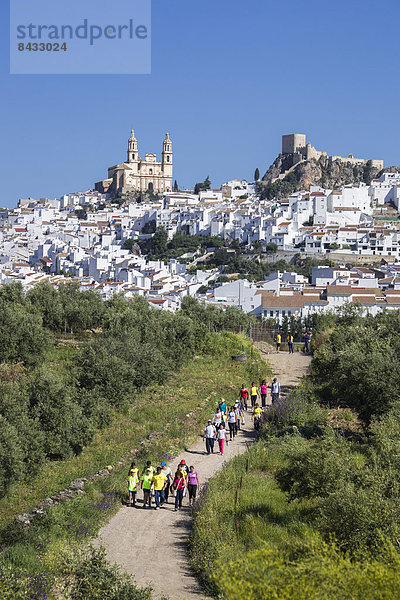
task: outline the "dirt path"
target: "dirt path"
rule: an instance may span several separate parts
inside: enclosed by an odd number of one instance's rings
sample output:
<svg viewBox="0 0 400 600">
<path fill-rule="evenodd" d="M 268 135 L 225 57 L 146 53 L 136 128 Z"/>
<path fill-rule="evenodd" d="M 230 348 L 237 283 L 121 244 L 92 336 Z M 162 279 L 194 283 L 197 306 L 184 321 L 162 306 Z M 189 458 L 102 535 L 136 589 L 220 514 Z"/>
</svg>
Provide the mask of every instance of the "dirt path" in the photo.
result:
<svg viewBox="0 0 400 600">
<path fill-rule="evenodd" d="M 176 513 L 172 504 L 173 499 L 159 511 L 142 509 L 141 493 L 139 496 L 139 508 L 123 507 L 100 532 L 95 544 L 105 546 L 109 561 L 118 563 L 127 572 L 133 575 L 139 585 L 151 584 L 156 596 L 166 595 L 172 600 L 201 600 L 205 596 L 191 570 L 187 550 L 187 543 L 191 525 L 191 512 L 187 505 L 187 499 L 184 500 L 185 507 L 180 512 Z M 202 485 L 220 469 L 224 463 L 236 455 L 243 453 L 255 437 L 252 425 L 252 420 L 249 414 L 244 426 L 234 442 L 229 445 L 223 457 L 218 453 L 207 456 L 201 439 L 170 465 L 173 471 L 183 457 L 188 465 L 194 465 Z M 287 353 L 265 355 L 281 384 L 283 391 L 296 384 L 299 378 L 305 374 L 310 361 L 309 357 L 296 353 L 290 357 Z"/>
</svg>

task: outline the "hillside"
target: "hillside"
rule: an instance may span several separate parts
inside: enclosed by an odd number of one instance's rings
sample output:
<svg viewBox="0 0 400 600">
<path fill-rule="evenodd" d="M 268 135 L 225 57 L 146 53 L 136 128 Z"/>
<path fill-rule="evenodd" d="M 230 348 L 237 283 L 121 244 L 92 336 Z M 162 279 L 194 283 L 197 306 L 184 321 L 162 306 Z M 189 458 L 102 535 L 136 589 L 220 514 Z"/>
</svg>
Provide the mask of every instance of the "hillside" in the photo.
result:
<svg viewBox="0 0 400 600">
<path fill-rule="evenodd" d="M 340 160 L 334 160 L 330 157 L 323 156 L 317 160 L 316 159 L 304 160 L 294 167 L 284 178 L 277 180 L 276 178 L 283 174 L 288 166 L 288 157 L 280 154 L 266 172 L 259 185 L 262 198 L 270 199 L 286 197 L 296 191 L 307 189 L 312 185 L 316 185 L 331 189 L 350 184 L 369 183 L 383 172 L 397 172 L 400 167 L 388 167 L 382 171 L 368 164 L 364 165 L 355 165 L 350 162 L 344 162 Z"/>
<path fill-rule="evenodd" d="M 375 600 L 398 598 L 400 586 L 399 514 L 400 376 L 394 365 L 398 357 L 400 320 L 398 312 L 363 318 L 355 311 L 349 310 L 340 316 L 325 315 L 313 332 L 311 373 L 289 391 L 278 362 L 273 366 L 287 397 L 281 398 L 265 411 L 260 438 L 247 452 L 229 462 L 209 483 L 196 516 L 191 541 L 192 565 L 212 597 L 228 600 Z M 267 356 L 275 361 L 289 361 L 294 357 L 282 352 Z"/>
</svg>

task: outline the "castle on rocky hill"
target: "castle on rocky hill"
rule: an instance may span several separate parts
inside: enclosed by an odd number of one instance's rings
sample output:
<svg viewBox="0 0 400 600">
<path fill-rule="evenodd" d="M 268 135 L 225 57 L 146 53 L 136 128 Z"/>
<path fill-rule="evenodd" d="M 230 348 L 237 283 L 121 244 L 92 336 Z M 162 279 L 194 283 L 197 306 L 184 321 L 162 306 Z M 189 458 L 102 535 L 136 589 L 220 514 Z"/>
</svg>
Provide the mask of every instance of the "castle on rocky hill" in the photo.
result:
<svg viewBox="0 0 400 600">
<path fill-rule="evenodd" d="M 290 170 L 300 162 L 313 159 L 318 160 L 322 157 L 336 161 L 351 163 L 355 165 L 364 165 L 376 168 L 380 170 L 383 169 L 383 160 L 365 159 L 356 158 L 350 153 L 348 157 L 334 156 L 328 156 L 326 152 L 318 150 L 312 146 L 310 142 L 306 143 L 306 134 L 294 133 L 282 136 L 282 147 L 281 160 L 283 168 L 277 179 L 281 179 L 287 175 Z"/>
</svg>

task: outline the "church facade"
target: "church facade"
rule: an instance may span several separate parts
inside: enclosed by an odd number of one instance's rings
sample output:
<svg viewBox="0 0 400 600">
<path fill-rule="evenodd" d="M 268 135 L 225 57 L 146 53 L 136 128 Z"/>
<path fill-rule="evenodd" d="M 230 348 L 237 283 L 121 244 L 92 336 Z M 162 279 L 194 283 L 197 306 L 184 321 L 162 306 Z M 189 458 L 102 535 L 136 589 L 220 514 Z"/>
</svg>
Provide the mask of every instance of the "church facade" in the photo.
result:
<svg viewBox="0 0 400 600">
<path fill-rule="evenodd" d="M 128 141 L 127 160 L 122 164 L 113 166 L 108 169 L 108 178 L 95 184 L 95 189 L 103 193 L 108 192 L 116 194 L 122 194 L 133 191 L 138 192 L 151 191 L 155 193 L 163 193 L 172 191 L 173 187 L 173 162 L 172 143 L 168 132 L 163 143 L 162 160 L 158 163 L 156 154 L 146 154 L 144 160 L 139 156 L 138 149 L 138 144 L 133 129 L 131 135 Z"/>
</svg>

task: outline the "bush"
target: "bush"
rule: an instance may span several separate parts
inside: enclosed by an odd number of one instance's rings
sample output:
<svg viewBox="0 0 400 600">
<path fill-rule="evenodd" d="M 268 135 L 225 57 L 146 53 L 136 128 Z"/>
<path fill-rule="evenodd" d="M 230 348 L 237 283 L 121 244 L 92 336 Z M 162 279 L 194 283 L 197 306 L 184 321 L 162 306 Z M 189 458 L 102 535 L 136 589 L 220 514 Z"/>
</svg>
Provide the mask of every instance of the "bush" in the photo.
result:
<svg viewBox="0 0 400 600">
<path fill-rule="evenodd" d="M 329 339 L 316 348 L 312 364 L 312 374 L 315 384 L 323 387 L 326 400 L 332 405 L 348 406 L 356 411 L 367 426 L 373 419 L 389 412 L 393 405 L 400 402 L 400 372 L 398 368 L 398 358 L 400 350 L 400 311 L 379 314 L 375 317 L 361 317 L 359 309 L 353 306 L 343 309 L 335 329 L 329 333 Z"/>
<path fill-rule="evenodd" d="M 0 496 L 3 495 L 9 484 L 20 478 L 20 475 L 23 470 L 23 452 L 21 448 L 18 433 L 15 427 L 9 424 L 7 420 L 2 416 L 0 414 Z"/>
<path fill-rule="evenodd" d="M 339 435 L 335 435 L 332 429 L 327 429 L 323 436 L 315 439 L 311 444 L 299 436 L 296 436 L 295 440 L 284 448 L 284 455 L 288 462 L 286 466 L 276 472 L 276 477 L 282 488 L 290 493 L 291 498 L 312 498 L 325 497 L 342 487 L 345 482 L 351 481 L 355 482 L 362 480 L 364 457 L 360 454 L 353 451 L 352 445 Z"/>
<path fill-rule="evenodd" d="M 26 308 L 16 304 L 2 303 L 0 300 L 0 362 L 22 362 L 29 366 L 33 366 L 41 362 L 47 345 L 50 341 L 49 333 L 42 326 L 42 321 L 40 316 L 36 314 L 29 314 Z"/>
<path fill-rule="evenodd" d="M 400 561 L 398 553 L 388 543 L 384 560 L 356 563 L 341 554 L 334 545 L 318 545 L 311 548 L 306 546 L 296 561 L 291 560 L 283 553 L 279 549 L 268 547 L 251 552 L 244 557 L 227 564 L 216 563 L 212 576 L 223 598 L 227 600 L 345 600 L 391 600 L 397 597 L 400 586 L 400 577 L 399 573 Z"/>
<path fill-rule="evenodd" d="M 152 596 L 150 588 L 138 588 L 129 576 L 120 572 L 119 568 L 115 565 L 111 565 L 106 561 L 104 548 L 99 550 L 92 548 L 78 556 L 78 559 L 72 563 L 72 573 L 68 573 L 73 578 L 67 588 L 67 596 L 68 600 L 106 600 L 151 600 Z"/>
<path fill-rule="evenodd" d="M 263 420 L 267 425 L 269 431 L 276 431 L 290 426 L 303 427 L 307 427 L 311 429 L 325 425 L 327 421 L 327 412 L 317 402 L 313 393 L 306 384 L 298 387 L 286 398 L 282 398 L 273 404 L 264 414 Z"/>
</svg>

